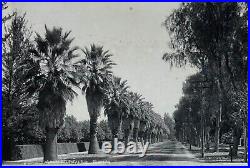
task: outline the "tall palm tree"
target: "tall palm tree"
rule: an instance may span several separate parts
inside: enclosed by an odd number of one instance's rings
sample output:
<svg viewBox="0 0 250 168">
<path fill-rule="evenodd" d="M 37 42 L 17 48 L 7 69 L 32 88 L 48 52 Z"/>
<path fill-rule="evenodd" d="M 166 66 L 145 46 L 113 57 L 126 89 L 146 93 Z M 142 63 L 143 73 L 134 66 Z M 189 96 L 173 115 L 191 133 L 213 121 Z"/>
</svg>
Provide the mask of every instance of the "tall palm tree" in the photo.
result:
<svg viewBox="0 0 250 168">
<path fill-rule="evenodd" d="M 143 100 L 140 106 L 141 110 L 141 116 L 139 129 L 139 133 L 141 138 L 141 142 L 144 144 L 145 141 L 147 141 L 147 131 L 146 131 L 148 127 L 150 122 L 151 122 L 150 119 L 149 113 L 150 113 L 153 107 L 153 106 L 150 102 L 144 101 Z"/>
<path fill-rule="evenodd" d="M 151 109 L 149 113 L 150 122 L 149 123 L 147 127 L 147 138 L 149 143 L 153 143 L 153 138 L 155 130 L 156 124 L 158 122 L 156 118 L 155 112 Z"/>
<path fill-rule="evenodd" d="M 28 86 L 28 92 L 32 95 L 37 95 L 38 101 L 37 107 L 39 111 L 40 126 L 45 130 L 46 134 L 46 139 L 44 157 L 44 161 L 48 161 L 57 160 L 58 157 L 57 152 L 57 135 L 58 131 L 64 122 L 64 118 L 66 113 L 66 104 L 67 100 L 72 101 L 77 94 L 73 89 L 74 86 L 78 86 L 77 82 L 78 76 L 76 70 L 77 65 L 75 64 L 74 59 L 78 57 L 78 55 L 74 54 L 77 48 L 69 48 L 74 38 L 69 38 L 70 32 L 71 31 L 63 33 L 62 28 L 58 28 L 54 27 L 52 30 L 48 29 L 45 24 L 45 38 L 37 34 L 35 40 L 36 44 L 36 48 L 29 51 L 33 54 L 32 59 L 26 61 L 26 63 L 30 65 L 25 78 L 27 79 L 26 85 Z"/>
<path fill-rule="evenodd" d="M 155 116 L 156 114 L 156 119 L 157 121 L 154 134 L 154 138 L 155 142 L 159 142 L 160 140 L 161 128 L 163 127 L 163 123 L 165 125 L 163 120 L 161 116 L 160 115 L 156 113 Z"/>
<path fill-rule="evenodd" d="M 86 100 L 90 117 L 90 143 L 88 153 L 93 154 L 98 153 L 99 149 L 99 145 L 97 139 L 97 120 L 100 115 L 100 112 L 103 106 L 103 101 L 105 96 L 108 92 L 109 86 L 110 81 L 112 81 L 112 72 L 111 70 L 113 65 L 115 64 L 110 58 L 112 55 L 108 51 L 104 51 L 102 46 L 97 46 L 93 43 L 90 47 L 90 49 L 86 48 L 82 50 L 85 56 L 85 58 L 79 62 L 83 65 L 82 68 L 84 71 L 81 79 L 83 84 L 82 90 L 86 95 Z"/>
<path fill-rule="evenodd" d="M 132 114 L 130 113 L 130 109 L 128 109 L 122 116 L 122 127 L 124 134 L 124 141 L 125 145 L 127 145 L 131 137 L 134 126 L 134 118 Z"/>
<path fill-rule="evenodd" d="M 143 145 L 144 143 L 144 134 L 146 130 L 146 123 L 147 123 L 144 116 L 145 111 L 142 111 L 142 113 L 143 117 L 141 118 L 139 126 L 138 136 L 140 139 L 140 141 Z"/>
<path fill-rule="evenodd" d="M 137 124 L 139 123 L 134 121 L 137 120 L 140 116 L 139 100 L 141 97 L 142 96 L 136 93 L 130 92 L 129 91 L 128 97 L 129 103 L 129 107 L 127 111 L 123 113 L 122 118 L 123 123 L 122 125 L 125 135 L 124 134 L 125 144 L 127 144 L 128 143 L 130 139 L 133 134 L 135 126 L 135 122 L 137 125 L 136 124 L 136 129 L 139 125 Z M 137 134 L 138 136 L 138 131 Z"/>
<path fill-rule="evenodd" d="M 122 81 L 122 79 L 114 76 L 112 82 L 111 80 L 109 91 L 105 100 L 105 113 L 108 117 L 108 123 L 112 132 L 113 139 L 113 143 L 115 138 L 118 138 L 118 134 L 121 128 L 122 116 L 123 112 L 127 110 L 129 107 L 128 101 L 129 103 L 128 97 L 128 93 L 127 89 L 130 88 L 127 86 L 127 82 L 126 80 Z"/>
<path fill-rule="evenodd" d="M 136 105 L 135 113 L 134 118 L 134 122 L 133 135 L 133 139 L 137 144 L 138 142 L 138 137 L 140 125 L 141 122 L 140 121 L 142 120 L 143 116 L 143 109 L 144 111 L 143 107 L 144 105 L 142 100 L 145 98 L 142 98 L 142 95 L 136 93 L 134 94 L 134 98 L 133 100 Z"/>
</svg>

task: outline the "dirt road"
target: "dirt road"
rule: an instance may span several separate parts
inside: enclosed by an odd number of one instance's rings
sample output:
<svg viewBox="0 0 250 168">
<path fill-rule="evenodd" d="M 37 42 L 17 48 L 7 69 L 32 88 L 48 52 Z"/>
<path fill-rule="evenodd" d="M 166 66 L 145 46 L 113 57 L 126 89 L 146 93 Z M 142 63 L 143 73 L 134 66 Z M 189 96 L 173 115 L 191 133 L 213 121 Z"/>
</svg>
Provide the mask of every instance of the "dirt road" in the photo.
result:
<svg viewBox="0 0 250 168">
<path fill-rule="evenodd" d="M 139 154 L 87 154 L 87 152 L 77 153 L 68 154 L 59 156 L 59 161 L 46 163 L 52 165 L 73 165 L 71 164 L 80 165 L 222 165 L 222 163 L 205 163 L 199 160 L 184 147 L 180 142 L 167 140 L 167 141 L 158 143 L 150 145 L 144 157 L 139 157 Z M 7 165 L 26 165 L 43 164 L 43 158 L 32 158 L 34 159 L 23 160 L 19 161 L 5 162 L 2 164 Z M 238 163 L 238 164 L 226 163 L 232 165 L 245 165 Z"/>
</svg>

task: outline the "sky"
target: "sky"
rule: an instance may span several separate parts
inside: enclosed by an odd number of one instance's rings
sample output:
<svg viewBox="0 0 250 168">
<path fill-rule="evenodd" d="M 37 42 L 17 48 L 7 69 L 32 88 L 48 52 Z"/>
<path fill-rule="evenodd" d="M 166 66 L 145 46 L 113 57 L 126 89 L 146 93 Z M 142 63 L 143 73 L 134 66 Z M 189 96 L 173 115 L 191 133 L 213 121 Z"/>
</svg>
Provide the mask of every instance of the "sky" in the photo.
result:
<svg viewBox="0 0 250 168">
<path fill-rule="evenodd" d="M 161 3 L 85 3 L 9 3 L 9 10 L 16 10 L 22 13 L 26 12 L 26 18 L 33 31 L 43 35 L 45 31 L 44 25 L 46 24 L 48 28 L 53 28 L 53 26 L 62 27 L 64 31 L 72 30 L 71 37 L 75 38 L 71 46 L 88 47 L 94 43 L 103 46 L 105 50 L 109 50 L 113 55 L 112 59 L 117 64 L 113 69 L 114 74 L 122 78 L 127 80 L 131 90 L 142 94 L 145 99 L 153 103 L 155 112 L 163 116 L 165 112 L 172 115 L 179 100 L 182 95 L 182 85 L 187 76 L 194 74 L 196 70 L 190 67 L 180 68 L 170 68 L 170 65 L 162 60 L 163 53 L 172 51 L 168 48 L 170 39 L 166 30 L 162 24 L 166 18 L 174 9 L 178 8 L 179 3 L 171 3 L 169 2 Z M 67 114 L 75 116 L 78 121 L 89 120 L 85 97 L 78 89 L 78 95 L 73 102 L 67 104 Z M 103 112 L 100 119 L 105 119 Z"/>
</svg>

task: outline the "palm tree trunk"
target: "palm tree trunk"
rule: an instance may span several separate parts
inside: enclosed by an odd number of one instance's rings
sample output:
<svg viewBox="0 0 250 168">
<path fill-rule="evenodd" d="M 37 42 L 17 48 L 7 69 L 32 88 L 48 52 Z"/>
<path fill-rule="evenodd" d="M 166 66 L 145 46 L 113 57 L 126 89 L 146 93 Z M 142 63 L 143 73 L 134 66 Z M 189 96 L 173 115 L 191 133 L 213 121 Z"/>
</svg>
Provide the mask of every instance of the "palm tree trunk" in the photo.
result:
<svg viewBox="0 0 250 168">
<path fill-rule="evenodd" d="M 147 133 L 147 142 L 150 143 L 151 143 L 151 139 L 150 136 L 151 138 L 151 133 L 149 133 L 151 132 Z"/>
<path fill-rule="evenodd" d="M 153 132 L 151 135 L 151 142 L 152 144 L 155 143 L 155 138 Z"/>
<path fill-rule="evenodd" d="M 103 93 L 97 90 L 96 89 L 95 87 L 91 85 L 91 86 L 87 88 L 86 93 L 86 99 L 88 110 L 90 117 L 90 141 L 88 153 L 91 154 L 97 154 L 99 151 L 99 144 L 97 138 L 97 121 L 98 117 L 100 114 L 101 109 L 103 106 Z"/>
<path fill-rule="evenodd" d="M 118 139 L 118 134 L 112 134 L 112 143 L 111 141 L 112 145 L 112 151 L 116 150 L 115 149 L 114 147 L 116 146 L 114 146 L 115 142 L 115 139 Z"/>
<path fill-rule="evenodd" d="M 126 148 L 129 141 L 129 136 L 130 132 L 129 134 L 130 130 L 129 129 L 125 129 L 124 132 L 124 141 Z"/>
<path fill-rule="evenodd" d="M 144 146 L 144 144 L 147 140 L 146 137 L 146 123 L 142 121 L 140 121 L 139 131 L 140 133 L 141 138 L 141 142 Z"/>
<path fill-rule="evenodd" d="M 134 121 L 134 125 L 133 136 L 134 142 L 136 142 L 137 145 L 138 143 L 138 135 L 140 124 L 140 120 L 136 119 Z"/>
<path fill-rule="evenodd" d="M 125 145 L 126 147 L 131 137 L 132 131 L 133 133 L 134 125 L 134 119 L 131 117 L 126 117 L 128 118 L 123 118 L 123 123 L 124 137 Z"/>
<path fill-rule="evenodd" d="M 136 128 L 134 128 L 133 135 L 134 143 L 135 141 L 137 145 L 138 142 L 138 129 Z"/>
<path fill-rule="evenodd" d="M 149 133 L 147 132 L 145 132 L 145 143 L 148 142 L 149 142 Z"/>
<path fill-rule="evenodd" d="M 183 137 L 182 134 L 183 136 L 182 129 L 180 129 L 179 134 L 179 141 L 182 142 L 183 142 Z"/>
<path fill-rule="evenodd" d="M 143 145 L 147 142 L 148 142 L 147 136 L 147 132 L 144 132 L 143 135 Z"/>
<path fill-rule="evenodd" d="M 114 150 L 114 146 L 115 138 L 119 139 L 118 138 L 118 135 L 121 128 L 121 121 L 120 116 L 110 115 L 112 114 L 108 115 L 108 123 L 112 133 L 112 150 Z"/>
<path fill-rule="evenodd" d="M 57 137 L 58 129 L 54 128 L 47 128 L 46 131 L 46 141 L 44 151 L 44 161 L 54 161 L 58 159 L 57 141 Z"/>
<path fill-rule="evenodd" d="M 99 153 L 99 144 L 97 138 L 97 116 L 95 115 L 91 116 L 90 117 L 90 141 L 88 153 L 91 154 L 95 154 Z"/>
<path fill-rule="evenodd" d="M 141 144 L 144 145 L 144 137 L 143 134 L 140 138 Z"/>
<path fill-rule="evenodd" d="M 150 133 L 149 136 L 149 142 L 151 145 L 152 141 L 152 133 Z"/>
</svg>

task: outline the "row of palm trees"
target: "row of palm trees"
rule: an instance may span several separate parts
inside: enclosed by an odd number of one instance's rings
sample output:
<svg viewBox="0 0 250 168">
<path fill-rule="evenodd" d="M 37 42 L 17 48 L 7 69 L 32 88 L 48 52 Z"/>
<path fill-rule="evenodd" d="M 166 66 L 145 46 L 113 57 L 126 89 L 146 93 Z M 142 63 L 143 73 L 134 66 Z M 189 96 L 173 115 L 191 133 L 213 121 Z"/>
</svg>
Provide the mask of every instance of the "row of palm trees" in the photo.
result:
<svg viewBox="0 0 250 168">
<path fill-rule="evenodd" d="M 29 50 L 33 55 L 25 60 L 23 66 L 24 68 L 25 84 L 32 101 L 37 100 L 37 107 L 39 111 L 39 120 L 40 126 L 46 131 L 46 139 L 44 155 L 44 161 L 48 161 L 57 160 L 57 134 L 59 130 L 63 125 L 66 112 L 66 105 L 67 101 L 72 101 L 77 94 L 74 90 L 76 87 L 81 89 L 85 95 L 90 119 L 90 143 L 88 152 L 91 154 L 98 153 L 99 149 L 97 138 L 97 120 L 103 107 L 105 112 L 108 117 L 109 124 L 113 134 L 113 138 L 117 138 L 121 125 L 125 132 L 125 141 L 128 142 L 132 136 L 137 143 L 139 136 L 141 141 L 147 140 L 151 142 L 159 141 L 164 133 L 168 132 L 168 128 L 165 125 L 162 117 L 153 111 L 153 105 L 149 102 L 145 101 L 139 94 L 128 91 L 127 81 L 123 81 L 120 77 L 115 77 L 112 72 L 112 68 L 115 64 L 111 59 L 111 55 L 108 51 L 104 51 L 102 46 L 92 45 L 88 48 L 81 49 L 77 47 L 71 47 L 71 43 L 73 42 L 74 38 L 69 38 L 70 32 L 63 33 L 62 28 L 58 28 L 48 29 L 45 24 L 45 37 L 36 34 L 35 40 L 36 46 Z"/>
<path fill-rule="evenodd" d="M 125 143 L 126 145 L 131 138 L 136 143 L 140 140 L 143 144 L 145 141 L 152 142 L 157 142 L 162 140 L 163 134 L 169 133 L 169 129 L 166 126 L 161 116 L 153 111 L 153 105 L 149 102 L 144 100 L 144 99 L 140 94 L 129 91 L 128 88 L 127 81 L 120 78 L 114 76 L 112 82 L 110 82 L 111 85 L 106 97 L 104 100 L 105 113 L 108 117 L 108 122 L 112 132 L 113 140 L 118 137 L 119 132 L 122 128 L 124 133 Z"/>
</svg>

